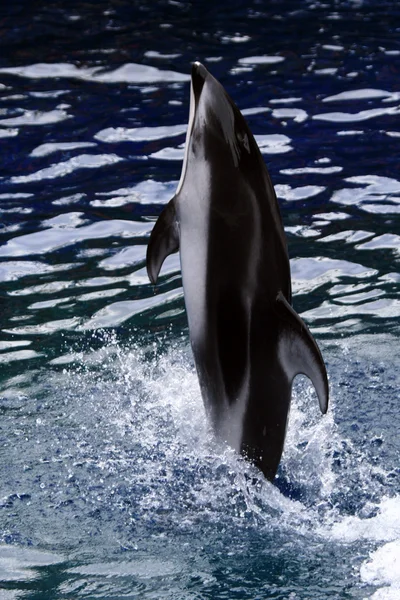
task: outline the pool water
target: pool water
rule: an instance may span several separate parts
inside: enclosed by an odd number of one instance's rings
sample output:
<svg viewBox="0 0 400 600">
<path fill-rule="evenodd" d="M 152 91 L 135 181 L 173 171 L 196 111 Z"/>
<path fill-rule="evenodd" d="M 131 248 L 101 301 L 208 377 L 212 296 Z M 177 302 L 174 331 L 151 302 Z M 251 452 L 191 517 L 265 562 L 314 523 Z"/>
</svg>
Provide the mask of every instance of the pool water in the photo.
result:
<svg viewBox="0 0 400 600">
<path fill-rule="evenodd" d="M 92 2 L 17 2 L 0 9 L 0 476 L 0 600 L 72 600 L 77 598 L 264 599 L 291 600 L 352 599 L 391 600 L 400 598 L 399 344 L 400 174 L 398 161 L 400 137 L 400 9 L 394 0 L 230 2 L 210 3 L 102 1 Z M 268 166 L 279 199 L 291 258 L 294 306 L 310 327 L 322 351 L 330 378 L 331 401 L 328 413 L 321 417 L 315 392 L 307 378 L 296 378 L 284 455 L 273 486 L 256 469 L 213 436 L 205 416 L 189 342 L 178 254 L 167 258 L 155 289 L 148 280 L 145 265 L 146 244 L 155 219 L 174 193 L 179 179 L 188 118 L 190 63 L 199 59 L 222 83 L 246 117 Z"/>
</svg>

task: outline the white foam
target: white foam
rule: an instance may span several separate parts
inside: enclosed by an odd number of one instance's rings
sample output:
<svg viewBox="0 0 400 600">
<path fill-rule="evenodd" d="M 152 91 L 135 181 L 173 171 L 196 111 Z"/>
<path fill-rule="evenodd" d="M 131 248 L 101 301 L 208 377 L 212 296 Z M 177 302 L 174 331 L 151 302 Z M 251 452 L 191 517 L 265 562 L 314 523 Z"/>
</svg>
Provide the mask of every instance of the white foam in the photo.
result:
<svg viewBox="0 0 400 600">
<path fill-rule="evenodd" d="M 387 542 L 371 553 L 369 559 L 362 564 L 360 570 L 361 580 L 365 583 L 376 586 L 383 586 L 370 596 L 370 600 L 397 600 L 400 596 L 400 496 L 382 498 L 380 503 L 378 513 L 373 517 L 363 519 L 357 516 L 348 516 L 333 524 L 331 531 L 333 539 L 345 542 L 356 542 L 360 540 L 367 540 L 375 542 Z"/>
<path fill-rule="evenodd" d="M 371 600 L 398 600 L 400 597 L 400 538 L 384 545 L 370 555 L 370 559 L 362 564 L 360 571 L 362 581 L 370 585 L 383 586 L 379 589 L 371 596 Z"/>
</svg>

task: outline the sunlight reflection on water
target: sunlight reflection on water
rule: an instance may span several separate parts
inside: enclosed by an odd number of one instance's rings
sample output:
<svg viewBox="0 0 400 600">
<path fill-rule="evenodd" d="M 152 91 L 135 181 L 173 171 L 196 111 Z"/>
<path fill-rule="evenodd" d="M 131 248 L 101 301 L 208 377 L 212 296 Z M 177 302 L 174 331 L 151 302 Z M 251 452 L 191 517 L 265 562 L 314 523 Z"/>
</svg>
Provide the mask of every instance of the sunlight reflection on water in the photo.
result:
<svg viewBox="0 0 400 600">
<path fill-rule="evenodd" d="M 293 10 L 293 3 L 233 3 L 222 13 L 219 7 L 157 2 L 150 7 L 126 2 L 74 6 L 59 0 L 55 4 L 8 11 L 3 15 L 0 72 L 0 143 L 3 149 L 0 179 L 0 353 L 1 467 L 0 598 L 66 599 L 81 597 L 249 598 L 262 597 L 296 600 L 328 598 L 398 598 L 398 436 L 394 416 L 398 408 L 399 254 L 400 183 L 398 169 L 399 108 L 397 6 L 392 2 L 307 2 Z M 178 254 L 167 260 L 156 288 L 149 284 L 145 267 L 146 243 L 156 217 L 177 189 L 188 115 L 190 61 L 202 60 L 227 89 L 245 115 L 267 163 L 280 203 L 291 259 L 295 308 L 308 320 L 326 358 L 332 392 L 332 408 L 325 419 L 317 419 L 315 396 L 304 379 L 296 382 L 286 447 L 276 487 L 260 480 L 251 465 L 211 438 L 190 353 Z"/>
</svg>

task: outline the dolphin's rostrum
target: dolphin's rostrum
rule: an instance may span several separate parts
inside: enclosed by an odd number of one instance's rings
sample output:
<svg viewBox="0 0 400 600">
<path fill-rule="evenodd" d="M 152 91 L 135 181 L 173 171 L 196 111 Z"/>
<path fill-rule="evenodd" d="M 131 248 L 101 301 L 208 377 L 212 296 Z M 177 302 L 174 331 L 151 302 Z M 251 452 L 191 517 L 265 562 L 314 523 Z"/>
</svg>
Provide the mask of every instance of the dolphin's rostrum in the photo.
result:
<svg viewBox="0 0 400 600">
<path fill-rule="evenodd" d="M 328 406 L 328 381 L 325 367 L 319 348 L 305 324 L 292 307 L 290 269 L 286 241 L 277 200 L 266 166 L 255 140 L 242 114 L 222 86 L 201 63 L 195 62 L 192 69 L 190 112 L 182 174 L 175 195 L 162 212 L 153 229 L 147 252 L 147 268 L 150 281 L 155 284 L 164 259 L 172 252 L 180 250 L 183 285 L 190 337 L 204 403 L 216 433 L 255 464 L 269 480 L 273 480 L 282 454 L 290 404 L 292 381 L 297 374 L 303 373 L 312 380 L 318 396 L 321 410 L 324 414 Z"/>
</svg>

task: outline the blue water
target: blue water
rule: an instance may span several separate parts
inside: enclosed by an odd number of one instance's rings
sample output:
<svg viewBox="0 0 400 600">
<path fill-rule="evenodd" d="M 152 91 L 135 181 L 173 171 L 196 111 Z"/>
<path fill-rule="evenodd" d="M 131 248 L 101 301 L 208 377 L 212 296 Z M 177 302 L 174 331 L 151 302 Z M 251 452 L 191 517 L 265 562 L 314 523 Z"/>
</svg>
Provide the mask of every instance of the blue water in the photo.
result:
<svg viewBox="0 0 400 600">
<path fill-rule="evenodd" d="M 0 9 L 0 414 L 0 599 L 58 600 L 82 598 L 257 599 L 302 600 L 354 599 L 391 600 L 400 598 L 399 364 L 400 144 L 400 8 L 396 1 L 236 1 L 213 3 L 100 1 L 65 2 L 14 2 Z M 200 59 L 227 89 L 245 115 L 265 157 L 280 202 L 291 258 L 295 308 L 308 323 L 323 352 L 330 378 L 331 402 L 328 414 L 321 418 L 315 393 L 306 378 L 296 380 L 285 451 L 275 484 L 267 483 L 253 467 L 213 437 L 206 420 L 189 344 L 178 256 L 168 258 L 156 289 L 149 284 L 145 269 L 146 242 L 155 219 L 172 196 L 179 179 L 188 114 L 190 62 Z"/>
</svg>

